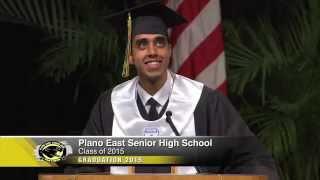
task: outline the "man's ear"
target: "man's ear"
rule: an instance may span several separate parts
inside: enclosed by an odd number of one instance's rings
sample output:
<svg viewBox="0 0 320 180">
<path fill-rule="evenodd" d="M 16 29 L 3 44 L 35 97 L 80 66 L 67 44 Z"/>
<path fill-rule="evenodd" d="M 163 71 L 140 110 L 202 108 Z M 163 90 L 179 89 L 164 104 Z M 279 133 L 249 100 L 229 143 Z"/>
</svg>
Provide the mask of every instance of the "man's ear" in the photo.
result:
<svg viewBox="0 0 320 180">
<path fill-rule="evenodd" d="M 128 60 L 130 65 L 131 63 L 131 65 L 134 64 L 133 59 L 132 53 L 131 55 L 130 53 Z"/>
</svg>

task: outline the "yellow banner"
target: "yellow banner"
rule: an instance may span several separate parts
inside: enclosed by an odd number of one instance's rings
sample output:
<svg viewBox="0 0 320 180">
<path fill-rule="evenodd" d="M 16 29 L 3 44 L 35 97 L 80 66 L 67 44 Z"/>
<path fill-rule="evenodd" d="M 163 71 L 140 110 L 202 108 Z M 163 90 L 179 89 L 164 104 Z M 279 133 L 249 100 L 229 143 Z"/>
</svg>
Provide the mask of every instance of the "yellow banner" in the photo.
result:
<svg viewBox="0 0 320 180">
<path fill-rule="evenodd" d="M 24 138 L 18 137 L 20 138 L 12 137 L 0 137 L 0 167 L 52 167 L 56 166 L 56 164 L 47 162 L 37 159 L 36 154 L 36 146 L 33 141 L 29 138 Z"/>
<path fill-rule="evenodd" d="M 178 156 L 72 156 L 68 158 L 67 162 L 71 164 L 128 164 L 132 165 L 137 164 L 143 165 L 141 164 L 156 164 L 154 165 L 161 164 L 176 164 L 182 161 L 182 158 Z"/>
</svg>

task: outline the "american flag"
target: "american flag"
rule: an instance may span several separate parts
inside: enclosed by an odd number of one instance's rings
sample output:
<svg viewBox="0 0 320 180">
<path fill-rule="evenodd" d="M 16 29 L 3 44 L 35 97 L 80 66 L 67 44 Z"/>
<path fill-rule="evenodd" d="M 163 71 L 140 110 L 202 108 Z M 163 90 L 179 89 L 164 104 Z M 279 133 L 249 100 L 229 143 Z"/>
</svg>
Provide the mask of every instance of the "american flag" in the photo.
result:
<svg viewBox="0 0 320 180">
<path fill-rule="evenodd" d="M 173 59 L 171 67 L 174 72 L 199 81 L 214 89 L 217 89 L 226 94 L 227 90 L 226 80 L 225 61 L 224 47 L 222 30 L 220 8 L 219 0 L 165 0 L 164 2 L 167 6 L 176 11 L 185 18 L 188 22 L 171 30 L 171 40 L 173 48 Z"/>
</svg>

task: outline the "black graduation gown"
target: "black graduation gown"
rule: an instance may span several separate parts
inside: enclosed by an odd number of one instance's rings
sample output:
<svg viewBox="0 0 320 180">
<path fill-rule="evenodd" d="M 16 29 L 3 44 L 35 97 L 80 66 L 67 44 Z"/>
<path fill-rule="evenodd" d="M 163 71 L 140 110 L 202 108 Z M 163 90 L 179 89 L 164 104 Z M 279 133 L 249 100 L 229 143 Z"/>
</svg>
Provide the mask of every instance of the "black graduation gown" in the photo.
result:
<svg viewBox="0 0 320 180">
<path fill-rule="evenodd" d="M 204 86 L 198 103 L 194 112 L 195 131 L 197 136 L 230 136 L 234 137 L 251 136 L 256 139 L 245 123 L 226 97 L 224 95 L 217 91 Z M 221 166 L 208 166 L 200 168 L 201 172 L 221 173 L 252 174 L 263 174 L 268 176 L 270 180 L 277 180 L 278 178 L 276 167 L 271 155 L 264 149 L 257 139 L 256 141 L 241 141 L 241 144 L 236 144 L 235 147 L 225 161 Z M 90 119 L 87 124 L 83 132 L 86 135 L 103 135 L 112 136 L 113 112 L 111 104 L 111 95 L 112 89 L 104 93 L 100 96 L 91 113 Z M 106 171 L 109 171 L 108 166 Z"/>
</svg>

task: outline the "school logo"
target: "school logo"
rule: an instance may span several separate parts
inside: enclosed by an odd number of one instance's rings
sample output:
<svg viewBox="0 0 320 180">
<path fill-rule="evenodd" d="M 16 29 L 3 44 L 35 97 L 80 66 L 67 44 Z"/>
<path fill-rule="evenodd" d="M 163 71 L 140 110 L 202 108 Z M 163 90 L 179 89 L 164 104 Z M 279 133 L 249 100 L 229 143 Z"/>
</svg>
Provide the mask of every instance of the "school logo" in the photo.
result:
<svg viewBox="0 0 320 180">
<path fill-rule="evenodd" d="M 37 146 L 36 152 L 37 158 L 48 162 L 58 162 L 65 159 L 67 155 L 72 154 L 72 150 L 70 145 L 65 145 L 64 143 L 56 141 L 49 141 Z"/>
</svg>

